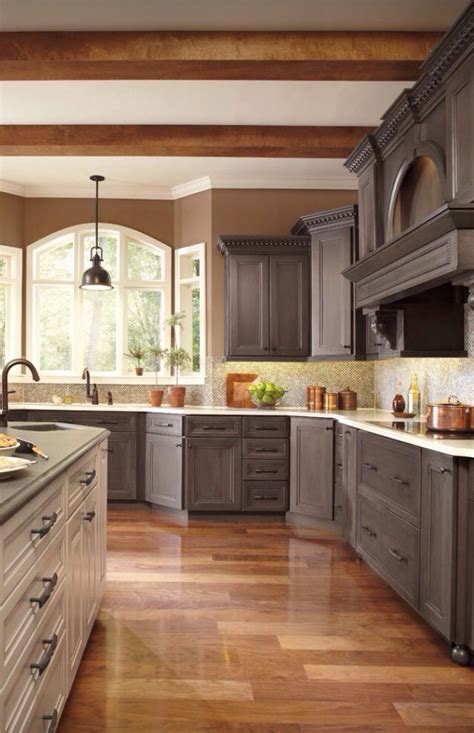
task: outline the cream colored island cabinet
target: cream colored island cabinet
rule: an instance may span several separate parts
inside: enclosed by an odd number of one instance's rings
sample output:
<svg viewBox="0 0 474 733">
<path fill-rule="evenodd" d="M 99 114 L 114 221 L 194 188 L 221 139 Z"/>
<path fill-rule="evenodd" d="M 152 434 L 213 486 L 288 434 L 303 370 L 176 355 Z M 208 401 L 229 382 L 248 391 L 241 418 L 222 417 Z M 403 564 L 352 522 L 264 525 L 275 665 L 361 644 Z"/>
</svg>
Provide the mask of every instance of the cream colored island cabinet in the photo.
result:
<svg viewBox="0 0 474 733">
<path fill-rule="evenodd" d="M 93 446 L 0 526 L 0 731 L 7 733 L 53 733 L 57 726 L 98 611 L 105 579 L 107 468 L 107 439 Z"/>
</svg>

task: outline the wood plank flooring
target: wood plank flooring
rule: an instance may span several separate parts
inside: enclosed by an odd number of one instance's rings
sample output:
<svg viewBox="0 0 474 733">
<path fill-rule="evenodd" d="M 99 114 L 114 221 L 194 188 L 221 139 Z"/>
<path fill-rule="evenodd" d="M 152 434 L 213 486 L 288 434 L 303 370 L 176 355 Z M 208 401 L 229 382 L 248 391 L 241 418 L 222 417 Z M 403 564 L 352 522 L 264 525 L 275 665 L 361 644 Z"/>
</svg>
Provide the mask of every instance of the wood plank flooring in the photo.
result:
<svg viewBox="0 0 474 733">
<path fill-rule="evenodd" d="M 341 731 L 357 733 L 472 733 L 474 729 L 474 670 L 453 666 L 446 646 L 355 554 L 330 531 L 285 526 L 279 518 L 191 519 L 186 527 L 171 517 L 141 505 L 110 507 L 108 538 L 108 583 L 102 607 L 59 727 L 59 733 L 94 733 L 100 731 L 156 733 L 320 733 Z"/>
</svg>

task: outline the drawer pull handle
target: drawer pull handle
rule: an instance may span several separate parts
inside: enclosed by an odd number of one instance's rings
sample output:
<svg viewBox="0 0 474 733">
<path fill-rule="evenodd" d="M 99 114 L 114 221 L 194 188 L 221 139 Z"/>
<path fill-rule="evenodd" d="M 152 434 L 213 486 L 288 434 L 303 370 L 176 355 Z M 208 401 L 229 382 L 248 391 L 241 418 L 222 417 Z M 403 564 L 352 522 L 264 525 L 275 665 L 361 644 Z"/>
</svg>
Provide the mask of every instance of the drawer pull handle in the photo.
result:
<svg viewBox="0 0 474 733">
<path fill-rule="evenodd" d="M 58 641 L 58 635 L 55 633 L 51 639 L 46 639 L 42 640 L 43 644 L 48 646 L 47 650 L 38 663 L 30 664 L 30 668 L 33 675 L 37 670 L 40 677 L 46 669 L 50 663 L 53 657 L 57 647 Z"/>
<path fill-rule="evenodd" d="M 53 512 L 51 516 L 43 516 L 42 519 L 45 523 L 43 526 L 38 529 L 32 529 L 31 534 L 35 535 L 39 535 L 40 538 L 42 538 L 48 534 L 57 521 L 58 517 L 57 513 Z"/>
<path fill-rule="evenodd" d="M 409 482 L 400 478 L 400 477 L 389 475 L 388 474 L 388 478 L 398 484 L 404 486 L 409 486 Z"/>
<path fill-rule="evenodd" d="M 221 431 L 225 431 L 227 428 L 226 426 L 214 425 L 202 425 L 202 430 L 208 431 L 211 430 Z"/>
<path fill-rule="evenodd" d="M 96 424 L 101 425 L 114 425 L 118 424 L 118 421 L 116 420 L 107 420 L 97 419 L 96 422 Z"/>
<path fill-rule="evenodd" d="M 346 430 L 344 434 L 347 436 L 350 436 L 351 434 L 349 430 Z"/>
<path fill-rule="evenodd" d="M 171 423 L 155 423 L 155 426 L 158 427 L 169 428 L 173 426 Z"/>
<path fill-rule="evenodd" d="M 274 474 L 278 473 L 278 469 L 255 469 L 255 473 L 258 474 Z"/>
<path fill-rule="evenodd" d="M 114 451 L 112 448 L 105 448 L 107 449 L 102 449 L 103 452 L 110 453 L 112 454 Z"/>
<path fill-rule="evenodd" d="M 272 426 L 264 425 L 262 426 L 257 426 L 254 428 L 256 432 L 257 431 L 278 431 L 279 428 L 275 426 Z"/>
<path fill-rule="evenodd" d="M 368 536 L 372 538 L 376 538 L 378 534 L 369 527 L 365 525 L 362 525 L 362 530 L 368 534 Z"/>
<path fill-rule="evenodd" d="M 325 428 L 326 431 L 330 431 L 333 432 L 333 427 L 329 427 L 329 426 Z"/>
<path fill-rule="evenodd" d="M 83 518 L 85 521 L 92 522 L 96 515 L 96 512 L 93 510 L 85 513 Z"/>
<path fill-rule="evenodd" d="M 43 589 L 41 593 L 38 597 L 32 597 L 29 599 L 31 604 L 37 604 L 38 608 L 42 608 L 49 599 L 58 582 L 58 576 L 56 572 L 52 577 L 48 578 L 42 578 L 42 582 L 46 584 Z"/>
<path fill-rule="evenodd" d="M 264 453 L 262 454 L 269 453 L 278 453 L 278 449 L 269 449 L 261 448 L 257 448 L 253 451 L 256 453 Z"/>
<path fill-rule="evenodd" d="M 175 444 L 175 447 L 181 448 L 182 447 L 182 443 L 177 443 L 179 444 Z"/>
<path fill-rule="evenodd" d="M 341 504 L 336 504 L 335 507 L 335 509 L 342 510 L 342 508 L 343 508 Z"/>
<path fill-rule="evenodd" d="M 86 472 L 85 473 L 86 478 L 80 481 L 80 484 L 86 487 L 90 485 L 94 480 L 96 476 L 96 471 L 94 468 L 92 471 Z"/>
<path fill-rule="evenodd" d="M 58 719 L 58 712 L 56 707 L 51 714 L 43 715 L 42 718 L 43 721 L 51 721 L 46 732 L 47 733 L 55 733 L 57 727 Z"/>
<path fill-rule="evenodd" d="M 343 464 L 341 463 L 336 463 L 336 467 L 340 469 L 344 468 L 343 467 Z"/>
<path fill-rule="evenodd" d="M 404 557 L 398 553 L 396 549 L 392 548 L 389 548 L 389 552 L 391 556 L 395 558 L 398 562 L 402 562 L 406 563 L 408 562 L 407 558 Z"/>
<path fill-rule="evenodd" d="M 257 501 L 263 500 L 272 501 L 277 501 L 279 497 L 275 496 L 261 495 L 255 495 L 254 498 Z"/>
<path fill-rule="evenodd" d="M 372 464 L 368 463 L 363 463 L 363 467 L 367 469 L 368 470 L 376 471 L 377 469 L 377 467 Z"/>
<path fill-rule="evenodd" d="M 450 469 L 445 468 L 444 466 L 440 467 L 433 466 L 432 468 L 436 471 L 441 473 L 442 474 L 447 473 L 451 473 Z"/>
</svg>

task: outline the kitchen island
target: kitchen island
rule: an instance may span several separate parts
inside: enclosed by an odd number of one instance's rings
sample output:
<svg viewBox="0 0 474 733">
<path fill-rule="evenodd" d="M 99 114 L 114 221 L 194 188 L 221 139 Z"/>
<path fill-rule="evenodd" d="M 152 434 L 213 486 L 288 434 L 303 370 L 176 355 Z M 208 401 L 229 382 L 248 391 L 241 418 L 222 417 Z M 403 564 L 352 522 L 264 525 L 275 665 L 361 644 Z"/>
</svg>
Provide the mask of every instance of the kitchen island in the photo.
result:
<svg viewBox="0 0 474 733">
<path fill-rule="evenodd" d="M 55 730 L 76 673 L 98 610 L 105 580 L 105 543 L 108 431 L 91 427 L 74 427 L 59 423 L 26 425 L 22 422 L 3 429 L 6 433 L 30 442 L 38 442 L 49 457 L 47 461 L 40 458 L 16 477 L 0 481 L 0 728 L 7 733 Z"/>
</svg>

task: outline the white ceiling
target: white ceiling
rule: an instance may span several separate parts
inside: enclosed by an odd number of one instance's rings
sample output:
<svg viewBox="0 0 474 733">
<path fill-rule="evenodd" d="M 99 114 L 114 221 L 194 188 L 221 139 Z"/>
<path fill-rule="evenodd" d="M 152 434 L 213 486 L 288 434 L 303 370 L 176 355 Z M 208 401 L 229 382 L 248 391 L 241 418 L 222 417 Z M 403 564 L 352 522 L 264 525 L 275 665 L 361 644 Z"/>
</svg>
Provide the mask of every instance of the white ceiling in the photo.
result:
<svg viewBox="0 0 474 733">
<path fill-rule="evenodd" d="M 42 81 L 0 82 L 0 124 L 208 124 L 333 125 L 376 126 L 382 114 L 409 82 L 233 81 L 140 81 Z"/>
<path fill-rule="evenodd" d="M 119 0 L 0 0 L 0 30 L 141 30 L 150 29 L 189 30 L 369 30 L 445 30 L 467 4 L 467 0 Z"/>
</svg>

